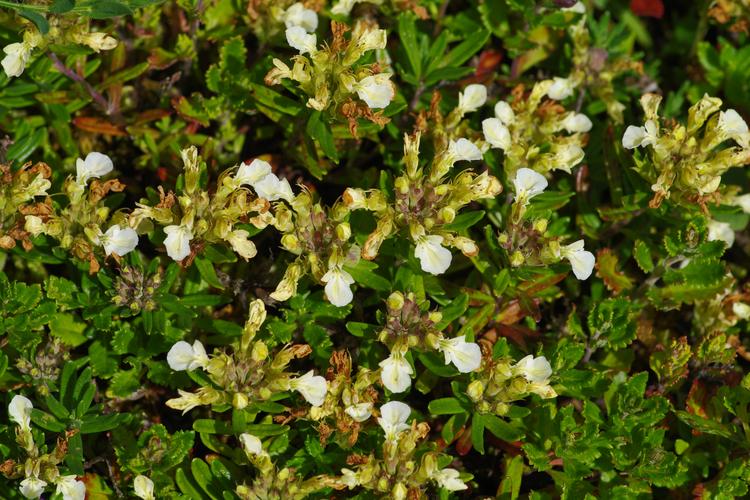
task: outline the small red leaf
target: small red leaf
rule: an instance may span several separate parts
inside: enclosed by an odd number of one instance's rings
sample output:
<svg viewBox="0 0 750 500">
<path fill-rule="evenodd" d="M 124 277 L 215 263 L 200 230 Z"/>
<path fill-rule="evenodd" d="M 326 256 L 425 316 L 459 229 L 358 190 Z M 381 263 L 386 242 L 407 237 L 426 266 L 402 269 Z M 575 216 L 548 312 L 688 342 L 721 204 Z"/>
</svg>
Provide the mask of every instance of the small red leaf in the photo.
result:
<svg viewBox="0 0 750 500">
<path fill-rule="evenodd" d="M 662 18 L 664 14 L 664 5 L 662 0 L 631 0 L 630 4 L 630 8 L 633 13 L 639 16 L 646 17 Z"/>
</svg>

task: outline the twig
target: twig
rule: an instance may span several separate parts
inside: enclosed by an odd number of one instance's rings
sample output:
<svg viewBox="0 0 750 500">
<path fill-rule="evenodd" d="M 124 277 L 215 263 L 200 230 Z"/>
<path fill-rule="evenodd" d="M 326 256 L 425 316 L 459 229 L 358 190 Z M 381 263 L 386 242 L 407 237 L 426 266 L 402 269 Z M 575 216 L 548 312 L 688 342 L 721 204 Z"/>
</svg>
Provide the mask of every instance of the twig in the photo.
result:
<svg viewBox="0 0 750 500">
<path fill-rule="evenodd" d="M 100 93 L 89 84 L 84 78 L 74 71 L 63 64 L 58 57 L 54 53 L 50 52 L 48 55 L 53 62 L 56 69 L 68 77 L 81 85 L 98 105 L 103 108 L 103 109 L 107 115 L 111 114 L 112 110 L 108 102 L 101 93 Z"/>
<path fill-rule="evenodd" d="M 445 16 L 450 0 L 444 0 L 440 7 L 436 19 L 442 21 Z M 437 22 L 433 31 L 433 37 L 436 37 L 440 32 L 442 28 L 442 22 Z"/>
</svg>

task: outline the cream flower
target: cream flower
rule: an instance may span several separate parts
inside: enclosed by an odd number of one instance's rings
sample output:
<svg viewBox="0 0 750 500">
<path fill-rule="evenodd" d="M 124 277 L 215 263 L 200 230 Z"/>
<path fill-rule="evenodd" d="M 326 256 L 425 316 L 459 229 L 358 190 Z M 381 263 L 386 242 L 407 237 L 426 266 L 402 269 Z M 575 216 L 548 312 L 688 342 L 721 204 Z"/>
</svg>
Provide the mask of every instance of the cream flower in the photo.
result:
<svg viewBox="0 0 750 500">
<path fill-rule="evenodd" d="M 9 78 L 21 76 L 30 57 L 32 48 L 28 43 L 17 43 L 12 43 L 3 48 L 3 52 L 6 54 L 0 63 Z"/>
<path fill-rule="evenodd" d="M 46 482 L 36 477 L 30 477 L 21 481 L 19 490 L 24 497 L 28 499 L 36 499 L 40 497 L 44 491 L 45 487 L 48 486 Z"/>
<path fill-rule="evenodd" d="M 622 139 L 622 144 L 624 148 L 631 149 L 642 146 L 654 145 L 658 137 L 658 128 L 656 124 L 653 120 L 647 120 L 643 126 L 639 127 L 631 125 L 627 127 Z"/>
<path fill-rule="evenodd" d="M 582 280 L 586 280 L 592 274 L 595 263 L 595 257 L 591 252 L 584 250 L 584 240 L 579 240 L 561 249 L 561 255 L 569 261 L 572 267 L 573 272 L 577 279 Z"/>
<path fill-rule="evenodd" d="M 358 476 L 358 474 L 354 471 L 346 468 L 342 468 L 341 471 L 342 476 L 340 481 L 345 485 L 346 485 L 348 489 L 352 489 L 357 487 L 360 483 Z"/>
<path fill-rule="evenodd" d="M 399 433 L 411 428 L 406 422 L 411 414 L 411 409 L 407 404 L 397 401 L 392 401 L 381 406 L 380 409 L 381 417 L 378 418 L 378 423 L 383 430 L 387 441 L 395 441 Z"/>
<path fill-rule="evenodd" d="M 244 185 L 248 185 L 252 186 L 264 178 L 272 172 L 271 165 L 266 161 L 258 159 L 254 159 L 249 165 L 243 161 L 233 179 L 236 186 Z"/>
<path fill-rule="evenodd" d="M 390 391 L 394 393 L 400 393 L 406 391 L 411 385 L 411 376 L 413 373 L 413 369 L 407 360 L 399 353 L 391 353 L 389 357 L 379 363 L 381 370 L 381 380 L 384 386 Z"/>
<path fill-rule="evenodd" d="M 735 196 L 731 201 L 732 204 L 741 208 L 744 213 L 750 213 L 750 193 L 737 196 Z"/>
<path fill-rule="evenodd" d="M 719 112 L 718 126 L 722 131 L 730 137 L 744 136 L 749 133 L 748 125 L 735 109 L 727 109 L 729 110 Z"/>
<path fill-rule="evenodd" d="M 127 227 L 123 229 L 118 225 L 112 225 L 99 239 L 100 243 L 104 248 L 106 254 L 109 255 L 114 253 L 119 256 L 123 256 L 135 249 L 138 243 L 139 239 L 136 231 L 131 228 Z"/>
<path fill-rule="evenodd" d="M 255 245 L 249 238 L 249 232 L 245 230 L 239 229 L 230 232 L 224 239 L 232 246 L 233 250 L 246 260 L 253 258 L 258 253 Z"/>
<path fill-rule="evenodd" d="M 63 495 L 63 500 L 84 500 L 86 495 L 86 487 L 84 482 L 76 480 L 76 475 L 68 475 L 59 477 L 56 482 L 57 486 L 56 493 Z"/>
<path fill-rule="evenodd" d="M 261 440 L 257 437 L 251 434 L 247 433 L 242 433 L 239 437 L 241 443 L 244 450 L 246 454 L 251 455 L 259 455 L 263 453 L 263 449 Z"/>
<path fill-rule="evenodd" d="M 438 349 L 444 354 L 445 360 L 445 364 L 453 363 L 461 373 L 468 373 L 477 369 L 481 364 L 481 350 L 478 344 L 465 341 L 465 336 L 461 336 L 455 338 L 438 340 Z"/>
<path fill-rule="evenodd" d="M 192 346 L 188 343 L 184 341 L 179 341 L 172 346 L 167 355 L 167 361 L 171 369 L 176 371 L 193 370 L 206 367 L 209 361 L 206 351 L 203 345 L 199 340 L 195 340 Z"/>
<path fill-rule="evenodd" d="M 750 317 L 750 305 L 742 302 L 734 302 L 732 305 L 732 311 L 739 319 L 746 320 Z"/>
<path fill-rule="evenodd" d="M 540 384 L 546 383 L 552 373 L 552 369 L 546 358 L 542 356 L 536 358 L 532 355 L 527 355 L 514 365 L 514 369 L 524 377 L 529 382 Z"/>
<path fill-rule="evenodd" d="M 707 237 L 709 241 L 721 241 L 725 242 L 728 248 L 734 245 L 735 237 L 735 233 L 730 224 L 713 220 L 708 222 L 707 230 L 708 228 L 708 233 Z"/>
<path fill-rule="evenodd" d="M 518 170 L 513 181 L 515 192 L 515 201 L 524 206 L 528 205 L 529 200 L 535 196 L 542 193 L 548 185 L 546 178 L 542 175 L 531 169 L 523 167 Z"/>
<path fill-rule="evenodd" d="M 449 267 L 451 263 L 452 257 L 451 251 L 442 246 L 443 237 L 438 235 L 424 235 L 417 238 L 416 243 L 415 256 L 420 260 L 420 264 L 423 271 L 436 275 L 444 273 Z"/>
<path fill-rule="evenodd" d="M 113 162 L 107 155 L 97 152 L 91 152 L 86 156 L 85 160 L 78 158 L 76 162 L 76 183 L 80 185 L 85 185 L 90 178 L 98 178 L 107 174 L 113 170 Z"/>
<path fill-rule="evenodd" d="M 33 215 L 26 215 L 25 218 L 24 230 L 31 234 L 33 238 L 41 234 L 45 233 L 47 229 L 46 225 L 40 217 Z"/>
<path fill-rule="evenodd" d="M 513 110 L 509 104 L 505 101 L 498 101 L 494 108 L 495 115 L 503 124 L 507 126 L 511 124 L 515 119 L 515 114 Z"/>
<path fill-rule="evenodd" d="M 482 154 L 480 149 L 472 142 L 465 138 L 461 138 L 455 141 L 451 140 L 448 147 L 448 154 L 452 161 L 474 161 L 482 159 Z"/>
<path fill-rule="evenodd" d="M 179 262 L 186 258 L 191 253 L 190 244 L 193 237 L 191 228 L 181 225 L 170 225 L 163 228 L 166 235 L 164 243 L 168 256 L 174 260 Z"/>
<path fill-rule="evenodd" d="M 298 26 L 303 28 L 308 32 L 314 32 L 318 26 L 318 17 L 316 12 L 310 9 L 307 9 L 300 1 L 287 8 L 283 15 L 283 20 L 287 28 Z"/>
<path fill-rule="evenodd" d="M 269 201 L 275 201 L 281 199 L 291 202 L 294 197 L 290 184 L 286 178 L 280 180 L 275 174 L 268 174 L 259 181 L 252 185 L 259 197 L 266 199 Z"/>
<path fill-rule="evenodd" d="M 445 468 L 432 474 L 431 478 L 438 483 L 439 486 L 444 489 L 450 491 L 459 491 L 467 489 L 468 487 L 459 477 L 459 471 L 452 468 Z"/>
<path fill-rule="evenodd" d="M 471 84 L 466 87 L 463 92 L 459 93 L 458 102 L 458 108 L 463 114 L 475 111 L 484 105 L 487 99 L 487 90 L 485 86 L 480 84 Z"/>
<path fill-rule="evenodd" d="M 488 118 L 482 121 L 482 128 L 485 139 L 493 148 L 499 148 L 503 150 L 508 150 L 511 146 L 511 135 L 508 129 L 499 118 Z"/>
<path fill-rule="evenodd" d="M 379 74 L 367 76 L 362 79 L 354 85 L 354 89 L 357 93 L 360 99 L 364 101 L 372 109 L 379 109 L 387 107 L 393 99 L 395 95 L 395 91 L 393 85 L 390 80 L 391 74 L 385 73 L 379 73 Z"/>
<path fill-rule="evenodd" d="M 565 118 L 562 123 L 562 125 L 569 133 L 584 133 L 590 131 L 592 127 L 592 122 L 585 114 L 570 112 Z"/>
<path fill-rule="evenodd" d="M 575 86 L 571 80 L 567 78 L 554 77 L 552 85 L 549 88 L 547 92 L 548 97 L 554 100 L 562 100 L 572 95 Z"/>
<path fill-rule="evenodd" d="M 321 406 L 324 402 L 327 391 L 327 382 L 324 377 L 314 375 L 312 369 L 302 376 L 294 379 L 290 380 L 290 389 L 295 390 L 301 394 L 305 399 L 309 403 L 313 406 Z"/>
<path fill-rule="evenodd" d="M 155 500 L 154 491 L 154 484 L 151 479 L 144 475 L 137 475 L 134 480 L 134 489 L 135 495 L 143 500 Z"/>
<path fill-rule="evenodd" d="M 30 429 L 30 419 L 33 406 L 32 402 L 27 398 L 21 395 L 15 395 L 12 399 L 8 407 L 8 412 L 11 420 L 17 423 L 23 432 L 28 432 Z"/>
<path fill-rule="evenodd" d="M 363 422 L 367 420 L 371 417 L 372 413 L 373 403 L 369 402 L 361 403 L 348 406 L 344 412 L 357 422 Z"/>
<path fill-rule="evenodd" d="M 308 34 L 304 27 L 297 26 L 293 26 L 286 29 L 286 38 L 289 45 L 301 54 L 309 53 L 312 54 L 317 51 L 317 39 L 315 34 Z"/>
<path fill-rule="evenodd" d="M 118 45 L 118 41 L 114 38 L 103 32 L 93 32 L 80 36 L 77 40 L 80 44 L 86 45 L 98 53 L 103 50 L 112 50 Z"/>
<path fill-rule="evenodd" d="M 326 272 L 320 280 L 325 284 L 325 293 L 330 303 L 338 307 L 342 307 L 347 305 L 353 300 L 353 293 L 350 287 L 354 282 L 353 277 L 339 266 L 335 266 Z"/>
</svg>

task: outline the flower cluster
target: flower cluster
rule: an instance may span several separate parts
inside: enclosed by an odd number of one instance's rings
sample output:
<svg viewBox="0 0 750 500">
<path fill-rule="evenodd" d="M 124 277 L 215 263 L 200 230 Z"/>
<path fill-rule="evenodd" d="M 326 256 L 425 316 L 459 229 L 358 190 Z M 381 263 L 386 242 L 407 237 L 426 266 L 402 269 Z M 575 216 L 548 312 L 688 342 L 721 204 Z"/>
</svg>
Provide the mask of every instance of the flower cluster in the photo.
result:
<svg viewBox="0 0 750 500">
<path fill-rule="evenodd" d="M 177 197 L 172 193 L 166 194 L 161 189 L 159 203 L 152 206 L 140 202 L 129 218 L 130 226 L 144 232 L 143 221 L 148 219 L 162 225 L 165 236 L 164 245 L 169 256 L 172 260 L 191 262 L 197 252 L 207 244 L 222 242 L 231 246 L 235 252 L 246 260 L 254 257 L 257 253 L 254 243 L 249 239 L 250 231 L 237 226 L 248 223 L 257 229 L 263 229 L 273 218 L 269 212 L 270 202 L 282 199 L 290 201 L 293 195 L 288 180 L 279 178 L 271 172 L 271 165 L 265 161 L 257 159 L 248 164 L 243 162 L 235 173 L 225 172 L 220 179 L 216 191 L 210 194 L 199 186 L 202 165 L 195 146 L 182 151 L 184 166 L 184 188 Z M 252 187 L 254 195 L 250 191 L 247 186 Z"/>
<path fill-rule="evenodd" d="M 335 478 L 325 475 L 320 475 L 306 479 L 296 473 L 294 469 L 285 467 L 280 469 L 275 466 L 268 452 L 264 450 L 261 439 L 249 433 L 242 433 L 239 438 L 245 457 L 259 471 L 251 483 L 238 485 L 235 491 L 242 500 L 252 500 L 270 498 L 282 498 L 294 500 L 302 500 L 314 493 L 328 487 L 341 489 Z"/>
<path fill-rule="evenodd" d="M 66 440 L 60 439 L 51 453 L 42 453 L 37 446 L 31 424 L 32 402 L 24 396 L 16 395 L 12 399 L 8 407 L 8 414 L 11 420 L 17 424 L 16 431 L 16 441 L 23 448 L 27 455 L 27 459 L 22 463 L 16 463 L 11 460 L 3 463 L 0 469 L 7 477 L 15 479 L 21 477 L 25 478 L 20 482 L 19 489 L 21 494 L 28 499 L 38 499 L 49 487 L 54 486 L 56 494 L 61 495 L 62 500 L 84 500 L 86 493 L 85 484 L 74 475 L 61 475 L 59 467 L 65 460 L 68 446 Z"/>
<path fill-rule="evenodd" d="M 587 140 L 587 132 L 592 128 L 592 123 L 588 117 L 575 111 L 568 111 L 560 104 L 556 102 L 572 95 L 573 85 L 568 79 L 557 78 L 536 83 L 530 93 L 526 93 L 523 86 L 519 85 L 512 92 L 513 98 L 512 102 L 498 101 L 494 107 L 495 117 L 486 119 L 482 123 L 484 138 L 490 147 L 503 150 L 504 156 L 504 168 L 508 177 L 513 177 L 518 169 L 526 167 L 543 174 L 555 170 L 561 170 L 570 173 L 572 168 L 581 162 L 584 157 L 583 149 Z"/>
<path fill-rule="evenodd" d="M 405 173 L 395 179 L 393 196 L 382 191 L 348 188 L 343 195 L 344 204 L 351 210 L 362 209 L 373 212 L 377 220 L 377 226 L 364 243 L 361 254 L 364 259 L 371 260 L 377 256 L 381 245 L 385 240 L 401 231 L 406 232 L 415 246 L 414 255 L 419 261 L 423 271 L 437 275 L 446 272 L 452 262 L 452 255 L 446 246 L 456 248 L 469 258 L 479 253 L 476 243 L 468 237 L 458 235 L 450 226 L 459 211 L 469 203 L 483 199 L 493 198 L 501 192 L 502 187 L 498 180 L 486 172 L 477 175 L 470 170 L 463 170 L 451 178 L 446 178 L 458 161 L 478 161 L 483 157 L 478 147 L 467 139 L 451 140 L 444 149 L 437 152 L 429 169 L 419 168 L 420 133 L 405 136 L 404 155 Z"/>
<path fill-rule="evenodd" d="M 490 360 L 485 363 L 480 371 L 474 374 L 474 379 L 467 389 L 467 394 L 475 404 L 478 412 L 485 413 L 491 413 L 502 416 L 508 413 L 509 407 L 508 403 L 522 399 L 533 393 L 545 399 L 557 397 L 556 391 L 550 386 L 550 378 L 552 374 L 551 366 L 544 356 L 538 357 L 528 355 L 513 365 L 511 359 L 503 358 Z"/>
<path fill-rule="evenodd" d="M 57 240 L 62 248 L 69 250 L 74 256 L 89 263 L 89 272 L 96 273 L 100 266 L 96 254 L 96 249 L 101 249 L 106 256 L 111 256 L 116 259 L 134 250 L 138 243 L 138 236 L 134 230 L 128 227 L 124 214 L 116 213 L 110 217 L 110 211 L 105 202 L 106 195 L 111 192 L 121 192 L 126 186 L 116 179 L 100 181 L 98 179 L 112 172 L 114 168 L 112 160 L 106 155 L 96 152 L 91 152 L 84 159 L 78 158 L 76 164 L 76 176 L 66 179 L 63 189 L 68 199 L 68 205 L 58 209 L 49 198 L 42 204 L 38 204 L 31 210 L 26 210 L 24 229 L 28 234 L 34 237 L 44 234 Z"/>
<path fill-rule="evenodd" d="M 442 466 L 445 457 L 435 451 L 429 451 L 418 456 L 418 442 L 424 439 L 430 430 L 426 423 L 408 422 L 412 409 L 407 405 L 398 401 L 392 401 L 381 406 L 379 412 L 378 422 L 384 434 L 381 457 L 371 455 L 358 459 L 356 469 L 343 468 L 338 479 L 339 484 L 351 490 L 361 488 L 398 500 L 427 498 L 427 483 L 449 491 L 460 491 L 468 488 L 457 469 Z"/>
<path fill-rule="evenodd" d="M 655 94 L 645 94 L 640 100 L 646 119 L 643 126 L 628 126 L 622 138 L 622 145 L 627 149 L 648 148 L 643 155 L 634 155 L 635 167 L 639 174 L 652 184 L 650 189 L 655 193 L 649 205 L 653 208 L 658 207 L 664 199 L 671 199 L 674 203 L 685 206 L 699 204 L 707 214 L 706 203 L 722 201 L 721 175 L 731 168 L 750 164 L 750 132 L 746 123 L 734 109 L 720 111 L 722 100 L 705 95 L 689 109 L 687 124 L 659 122 L 658 108 L 662 98 Z"/>
<path fill-rule="evenodd" d="M 298 281 L 308 273 L 318 282 L 325 284 L 326 296 L 331 303 L 339 307 L 349 304 L 354 297 L 350 287 L 355 281 L 344 266 L 356 264 L 359 259 L 359 247 L 350 243 L 351 230 L 347 220 L 350 210 L 339 200 L 329 210 L 318 202 L 314 202 L 312 193 L 305 189 L 295 197 L 288 206 L 280 204 L 275 207 L 273 225 L 282 234 L 281 243 L 286 250 L 298 256 L 287 268 L 281 281 L 271 296 L 274 300 L 285 301 L 296 293 Z"/>
<path fill-rule="evenodd" d="M 437 326 L 443 318 L 440 312 L 423 312 L 417 302 L 413 293 L 404 294 L 400 292 L 393 292 L 387 300 L 386 324 L 378 339 L 389 347 L 390 355 L 380 363 L 380 377 L 383 384 L 388 390 L 394 393 L 405 392 L 411 385 L 411 377 L 414 371 L 407 357 L 410 349 L 417 351 L 437 351 L 443 355 L 446 365 L 453 364 L 460 373 L 469 373 L 479 368 L 482 358 L 480 347 L 475 342 L 467 342 L 464 335 L 452 338 L 444 336 Z"/>
<path fill-rule="evenodd" d="M 308 96 L 307 106 L 318 111 L 329 110 L 333 116 L 342 116 L 349 121 L 352 132 L 356 135 L 356 119 L 361 117 L 382 125 L 389 121 L 378 111 L 388 106 L 395 96 L 395 88 L 390 80 L 391 74 L 381 71 L 379 64 L 363 64 L 359 62 L 367 52 L 385 48 L 387 38 L 385 30 L 374 28 L 364 22 L 356 23 L 349 39 L 344 34 L 350 29 L 346 25 L 333 21 L 331 25 L 333 39 L 331 45 L 318 49 L 316 33 L 310 33 L 312 26 L 294 25 L 286 28 L 286 37 L 290 46 L 300 53 L 293 57 L 292 68 L 277 58 L 273 60 L 274 68 L 266 76 L 265 80 L 268 85 L 276 85 L 287 79 L 296 82 L 301 90 Z"/>
<path fill-rule="evenodd" d="M 87 21 L 82 23 L 77 20 L 63 20 L 53 17 L 49 22 L 49 30 L 44 36 L 34 27 L 28 26 L 23 33 L 22 41 L 9 44 L 2 49 L 5 55 L 0 63 L 5 73 L 9 78 L 18 77 L 23 73 L 29 62 L 34 49 L 44 47 L 51 44 L 57 44 L 69 42 L 86 46 L 97 52 L 114 49 L 118 43 L 116 39 L 106 33 L 90 31 Z"/>
<path fill-rule="evenodd" d="M 0 165 L 0 219 L 0 248 L 7 250 L 16 247 L 16 241 L 20 241 L 25 249 L 29 249 L 33 246 L 29 238 L 35 235 L 24 229 L 26 215 L 42 214 L 49 211 L 49 205 L 42 203 L 32 203 L 35 197 L 46 196 L 51 186 L 50 180 L 51 168 L 42 162 L 32 166 L 28 163 L 13 173 L 9 165 Z"/>
<path fill-rule="evenodd" d="M 195 393 L 179 390 L 180 397 L 167 401 L 167 406 L 186 412 L 199 405 L 231 405 L 235 408 L 242 409 L 256 402 L 268 401 L 275 395 L 289 390 L 298 391 L 313 407 L 322 405 L 327 392 L 327 382 L 323 377 L 314 375 L 312 370 L 297 378 L 286 370 L 292 359 L 308 356 L 312 350 L 306 345 L 293 345 L 282 348 L 272 356 L 266 343 L 255 337 L 266 318 L 266 312 L 262 301 L 258 299 L 251 303 L 248 318 L 241 338 L 231 345 L 231 352 L 217 351 L 209 357 L 202 343 L 196 339 L 192 344 L 182 341 L 176 342 L 168 352 L 167 361 L 171 369 L 177 371 L 190 371 L 200 369 L 208 374 L 212 385 L 202 387 Z"/>
</svg>

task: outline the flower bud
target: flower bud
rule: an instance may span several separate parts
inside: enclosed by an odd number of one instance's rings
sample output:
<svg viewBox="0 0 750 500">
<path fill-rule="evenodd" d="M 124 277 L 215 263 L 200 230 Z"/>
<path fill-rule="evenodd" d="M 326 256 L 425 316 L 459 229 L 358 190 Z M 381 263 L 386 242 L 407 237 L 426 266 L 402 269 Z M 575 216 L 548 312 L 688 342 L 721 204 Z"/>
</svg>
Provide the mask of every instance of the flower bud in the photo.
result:
<svg viewBox="0 0 750 500">
<path fill-rule="evenodd" d="M 541 234 L 545 233 L 547 228 L 548 223 L 547 219 L 541 218 L 543 219 L 538 219 L 534 221 L 533 225 L 533 229 L 537 232 Z"/>
<path fill-rule="evenodd" d="M 264 342 L 258 340 L 253 346 L 251 357 L 254 361 L 259 362 L 264 361 L 268 356 L 269 352 L 268 348 Z"/>
<path fill-rule="evenodd" d="M 394 182 L 394 186 L 397 191 L 402 194 L 408 194 L 410 186 L 409 181 L 406 177 L 398 177 Z"/>
<path fill-rule="evenodd" d="M 519 251 L 514 251 L 510 258 L 510 262 L 513 267 L 518 267 L 522 265 L 524 263 L 525 259 L 523 254 Z"/>
<path fill-rule="evenodd" d="M 440 216 L 441 220 L 445 223 L 450 223 L 454 220 L 456 215 L 456 211 L 452 208 L 448 207 L 444 207 L 440 212 Z"/>
<path fill-rule="evenodd" d="M 484 391 L 484 387 L 483 383 L 479 380 L 475 380 L 470 383 L 467 389 L 467 394 L 472 401 L 477 402 L 482 398 Z"/>
<path fill-rule="evenodd" d="M 394 292 L 390 294 L 387 300 L 387 305 L 389 309 L 396 311 L 400 311 L 403 307 L 405 299 L 401 292 Z"/>
<path fill-rule="evenodd" d="M 336 233 L 338 240 L 344 242 L 348 241 L 351 236 L 351 229 L 348 223 L 344 222 L 336 226 Z"/>
<path fill-rule="evenodd" d="M 247 406 L 249 402 L 248 398 L 245 394 L 241 393 L 234 393 L 232 404 L 235 409 L 242 410 Z"/>
</svg>

